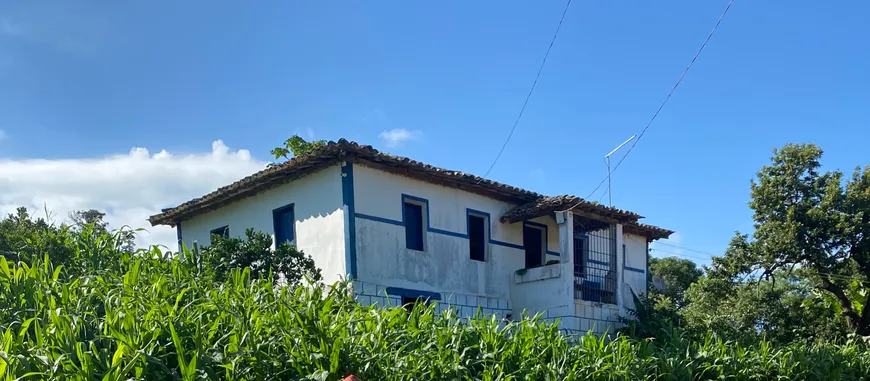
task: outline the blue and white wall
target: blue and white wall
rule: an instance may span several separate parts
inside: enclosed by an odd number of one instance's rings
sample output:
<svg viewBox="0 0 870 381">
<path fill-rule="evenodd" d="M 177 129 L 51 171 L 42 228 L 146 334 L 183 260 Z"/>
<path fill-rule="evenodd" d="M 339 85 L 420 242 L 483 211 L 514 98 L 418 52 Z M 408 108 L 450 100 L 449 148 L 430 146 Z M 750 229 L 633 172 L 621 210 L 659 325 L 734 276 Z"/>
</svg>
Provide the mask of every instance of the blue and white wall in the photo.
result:
<svg viewBox="0 0 870 381">
<path fill-rule="evenodd" d="M 465 309 L 483 308 L 496 310 L 501 314 L 510 313 L 510 285 L 515 271 L 525 266 L 525 254 L 523 246 L 522 223 L 504 224 L 497 220 L 514 205 L 457 189 L 437 185 L 393 174 L 355 163 L 353 168 L 354 188 L 356 278 L 363 284 L 374 284 L 376 294 L 366 293 L 370 298 L 379 298 L 377 287 L 437 293 L 441 301 L 453 302 Z M 425 252 L 406 249 L 403 215 L 403 194 L 422 200 L 427 204 L 426 215 Z M 467 221 L 468 208 L 489 215 L 489 248 L 485 262 L 470 260 Z M 547 260 L 559 258 L 559 232 L 553 217 L 545 217 L 531 221 L 547 227 Z"/>
<path fill-rule="evenodd" d="M 624 234 L 624 277 L 625 286 L 623 290 L 623 299 L 626 308 L 634 308 L 634 302 L 631 293 L 632 291 L 639 296 L 647 292 L 647 270 L 648 272 L 647 242 L 646 237 L 630 234 Z"/>
<path fill-rule="evenodd" d="M 345 264 L 345 230 L 342 194 L 341 166 L 337 164 L 312 174 L 282 185 L 181 222 L 180 227 L 182 241 L 190 248 L 195 241 L 201 246 L 208 246 L 210 242 L 210 230 L 228 225 L 230 237 L 243 237 L 247 228 L 273 234 L 274 239 L 273 210 L 293 203 L 295 218 L 295 245 L 314 259 L 328 285 L 346 275 L 347 271 Z"/>
</svg>

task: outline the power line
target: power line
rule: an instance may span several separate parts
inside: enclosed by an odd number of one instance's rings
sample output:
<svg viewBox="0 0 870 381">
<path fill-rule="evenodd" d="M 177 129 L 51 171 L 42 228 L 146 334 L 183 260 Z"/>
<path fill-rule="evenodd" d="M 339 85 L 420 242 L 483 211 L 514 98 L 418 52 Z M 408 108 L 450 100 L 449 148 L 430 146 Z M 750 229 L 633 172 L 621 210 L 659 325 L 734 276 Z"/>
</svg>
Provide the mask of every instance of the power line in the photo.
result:
<svg viewBox="0 0 870 381">
<path fill-rule="evenodd" d="M 650 250 L 657 252 L 675 255 L 678 256 L 689 258 L 701 260 L 709 260 L 712 258 L 706 258 L 698 256 L 689 255 L 684 253 L 679 253 L 671 251 L 667 251 L 653 248 L 650 248 Z"/>
<path fill-rule="evenodd" d="M 689 251 L 701 254 L 712 256 L 723 256 L 720 254 L 714 254 L 707 252 L 675 245 L 662 242 L 655 242 L 656 245 L 661 245 L 670 247 L 683 250 Z"/>
<path fill-rule="evenodd" d="M 527 94 L 522 106 L 506 140 L 489 168 L 478 182 L 479 183 L 488 176 L 500 158 L 513 135 L 518 124 L 522 117 L 532 94 L 535 89 L 549 55 L 553 47 L 572 1 L 573 0 L 568 0 L 562 14 L 552 38 L 543 58 L 528 94 Z"/>
<path fill-rule="evenodd" d="M 735 0 L 730 0 L 714 26 L 676 82 L 654 114 L 630 147 L 617 163 L 615 167 L 610 171 L 609 176 L 618 169 L 621 164 L 639 142 L 645 134 L 681 83 L 716 31 L 733 4 Z M 592 196 L 607 180 L 606 176 L 587 197 L 565 211 L 572 209 Z"/>
<path fill-rule="evenodd" d="M 866 280 L 859 275 L 846 275 L 827 272 L 819 271 L 813 271 L 813 274 L 820 275 L 824 275 L 832 279 L 836 279 L 850 281 L 854 280 L 863 281 Z M 650 250 L 657 252 L 695 259 L 704 260 L 709 260 L 712 258 L 707 258 L 681 253 L 653 248 L 650 248 Z M 717 255 L 693 249 L 657 242 L 654 244 L 664 245 L 680 249 L 713 256 L 721 257 L 724 255 Z"/>
</svg>

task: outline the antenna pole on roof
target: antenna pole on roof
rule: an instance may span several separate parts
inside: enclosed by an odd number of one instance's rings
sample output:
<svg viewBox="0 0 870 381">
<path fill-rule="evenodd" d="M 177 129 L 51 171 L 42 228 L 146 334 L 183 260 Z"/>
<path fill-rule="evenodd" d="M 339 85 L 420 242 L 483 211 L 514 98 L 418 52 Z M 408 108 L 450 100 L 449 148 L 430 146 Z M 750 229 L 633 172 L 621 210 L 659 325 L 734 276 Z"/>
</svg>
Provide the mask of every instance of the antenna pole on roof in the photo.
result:
<svg viewBox="0 0 870 381">
<path fill-rule="evenodd" d="M 632 136 L 612 150 L 605 156 L 605 160 L 607 168 L 607 190 L 609 201 L 609 206 L 612 207 L 612 200 L 611 177 L 611 156 L 621 148 L 632 140 L 637 136 L 632 134 Z"/>
</svg>

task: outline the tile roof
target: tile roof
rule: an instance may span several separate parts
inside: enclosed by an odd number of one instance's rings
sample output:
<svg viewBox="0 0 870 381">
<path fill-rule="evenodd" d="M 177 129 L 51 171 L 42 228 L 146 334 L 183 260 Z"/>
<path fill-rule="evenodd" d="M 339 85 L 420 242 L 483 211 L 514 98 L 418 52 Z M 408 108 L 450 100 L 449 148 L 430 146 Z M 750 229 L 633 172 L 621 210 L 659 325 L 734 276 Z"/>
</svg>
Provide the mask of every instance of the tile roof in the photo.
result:
<svg viewBox="0 0 870 381">
<path fill-rule="evenodd" d="M 312 173 L 343 160 L 358 159 L 376 167 L 426 181 L 464 189 L 517 203 L 530 202 L 543 196 L 540 194 L 458 171 L 443 169 L 403 157 L 383 153 L 368 145 L 363 145 L 342 139 L 337 142 L 329 142 L 323 146 L 306 154 L 295 157 L 283 163 L 269 167 L 203 196 L 183 203 L 175 207 L 163 209 L 160 214 L 153 215 L 149 219 L 152 226 L 161 225 L 174 226 L 177 222 L 197 214 L 212 210 L 233 201 L 253 195 L 275 186 L 280 185 Z"/>
<path fill-rule="evenodd" d="M 648 241 L 652 241 L 658 239 L 667 239 L 674 231 L 647 224 L 636 222 L 623 225 L 623 231 L 627 233 L 639 235 L 647 237 Z"/>
<path fill-rule="evenodd" d="M 175 207 L 162 209 L 160 213 L 149 217 L 151 225 L 175 225 L 180 221 L 205 212 L 216 209 L 231 202 L 239 200 L 302 177 L 345 160 L 361 161 L 362 164 L 428 182 L 453 187 L 507 201 L 520 205 L 507 212 L 500 220 L 513 222 L 545 215 L 574 206 L 573 211 L 581 214 L 586 213 L 626 223 L 633 223 L 646 233 L 661 235 L 674 233 L 668 230 L 635 222 L 643 217 L 635 213 L 587 201 L 575 196 L 566 195 L 551 197 L 458 171 L 440 168 L 403 157 L 380 152 L 369 145 L 363 145 L 341 139 L 337 142 L 331 141 L 307 154 L 297 156 L 283 163 L 271 166 L 203 196 L 183 203 Z"/>
<path fill-rule="evenodd" d="M 632 222 L 643 217 L 635 213 L 617 208 L 605 206 L 596 202 L 591 202 L 580 198 L 576 196 L 565 195 L 550 197 L 542 197 L 532 202 L 515 207 L 504 214 L 500 219 L 504 222 L 516 222 L 551 214 L 555 212 L 570 209 L 576 212 L 588 212 L 603 217 L 612 219 L 621 223 Z"/>
</svg>

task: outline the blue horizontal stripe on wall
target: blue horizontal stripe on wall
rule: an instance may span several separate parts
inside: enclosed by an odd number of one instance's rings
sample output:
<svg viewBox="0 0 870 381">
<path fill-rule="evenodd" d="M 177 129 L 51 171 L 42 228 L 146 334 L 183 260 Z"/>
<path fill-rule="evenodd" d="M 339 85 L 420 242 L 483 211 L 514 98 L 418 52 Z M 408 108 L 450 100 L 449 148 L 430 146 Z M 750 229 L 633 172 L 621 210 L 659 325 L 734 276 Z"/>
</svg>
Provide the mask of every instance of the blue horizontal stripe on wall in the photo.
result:
<svg viewBox="0 0 870 381">
<path fill-rule="evenodd" d="M 396 225 L 399 226 L 404 226 L 404 223 L 402 221 L 387 219 L 389 218 L 385 218 L 374 216 L 368 215 L 360 213 L 356 213 L 355 215 L 357 218 L 361 218 L 374 221 L 379 222 Z"/>
<path fill-rule="evenodd" d="M 373 221 L 400 226 L 404 226 L 404 222 L 376 216 L 359 213 L 355 213 L 356 217 Z M 428 227 L 428 232 L 450 236 L 460 238 L 468 239 L 467 234 L 453 232 L 445 230 Z M 526 248 L 522 245 L 490 239 L 489 243 L 492 244 L 516 249 L 523 250 Z M 560 253 L 556 252 L 548 251 L 547 254 L 556 256 L 560 256 Z"/>
<path fill-rule="evenodd" d="M 488 243 L 497 245 L 516 249 L 523 250 L 526 248 L 522 245 L 515 244 L 507 242 L 500 241 L 494 240 L 490 240 Z"/>
<path fill-rule="evenodd" d="M 560 256 L 560 253 L 559 252 L 549 251 L 549 250 L 545 253 L 548 255 L 556 256 Z"/>
<path fill-rule="evenodd" d="M 430 227 L 428 230 L 430 232 L 445 235 L 451 236 L 455 237 L 468 239 L 468 235 L 461 233 L 457 233 Z"/>
<path fill-rule="evenodd" d="M 628 266 L 624 266 L 624 269 L 627 270 L 636 272 L 641 273 L 645 273 L 645 270 L 643 269 L 636 268 Z"/>
</svg>

